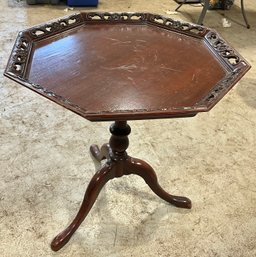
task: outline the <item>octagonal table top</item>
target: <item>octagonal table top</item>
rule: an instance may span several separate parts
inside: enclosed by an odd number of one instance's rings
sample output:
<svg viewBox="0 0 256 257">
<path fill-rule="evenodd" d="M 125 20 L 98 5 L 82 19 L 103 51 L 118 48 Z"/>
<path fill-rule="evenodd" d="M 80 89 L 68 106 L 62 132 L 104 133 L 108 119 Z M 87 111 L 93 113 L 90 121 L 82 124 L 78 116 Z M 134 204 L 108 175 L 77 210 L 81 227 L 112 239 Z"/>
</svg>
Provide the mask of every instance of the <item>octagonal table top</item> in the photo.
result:
<svg viewBox="0 0 256 257">
<path fill-rule="evenodd" d="M 159 15 L 147 13 L 102 13 L 89 12 L 75 14 L 28 29 L 19 33 L 4 74 L 12 79 L 91 121 L 114 120 L 127 120 L 194 116 L 199 112 L 208 111 L 225 95 L 250 68 L 249 64 L 224 40 L 213 30 L 200 26 L 173 20 Z"/>
</svg>

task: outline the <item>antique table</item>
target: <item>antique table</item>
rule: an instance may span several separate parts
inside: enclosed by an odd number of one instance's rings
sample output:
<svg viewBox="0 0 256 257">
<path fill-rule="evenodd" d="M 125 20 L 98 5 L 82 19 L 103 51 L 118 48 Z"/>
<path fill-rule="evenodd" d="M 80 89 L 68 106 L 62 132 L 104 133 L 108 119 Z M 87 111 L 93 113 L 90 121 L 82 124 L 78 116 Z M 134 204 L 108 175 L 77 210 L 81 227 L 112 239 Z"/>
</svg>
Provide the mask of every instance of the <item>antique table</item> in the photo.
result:
<svg viewBox="0 0 256 257">
<path fill-rule="evenodd" d="M 53 250 L 57 251 L 66 244 L 89 212 L 102 188 L 108 180 L 124 175 L 135 174 L 141 176 L 153 191 L 161 198 L 178 207 L 185 208 L 191 208 L 191 201 L 185 197 L 171 195 L 164 191 L 158 183 L 156 173 L 146 162 L 129 156 L 126 151 L 129 143 L 128 136 L 131 130 L 126 120 L 164 118 L 193 117 L 199 112 L 209 111 L 236 83 L 250 68 L 249 64 L 214 31 L 205 27 L 173 20 L 162 16 L 148 13 L 99 13 L 92 12 L 75 14 L 45 24 L 33 27 L 19 33 L 6 69 L 5 75 L 30 89 L 91 121 L 115 121 L 110 128 L 111 136 L 108 144 L 104 144 L 100 149 L 95 144 L 89 148 L 93 158 L 99 162 L 106 158 L 106 161 L 93 177 L 86 190 L 83 202 L 77 215 L 70 225 L 53 240 L 51 246 Z"/>
</svg>

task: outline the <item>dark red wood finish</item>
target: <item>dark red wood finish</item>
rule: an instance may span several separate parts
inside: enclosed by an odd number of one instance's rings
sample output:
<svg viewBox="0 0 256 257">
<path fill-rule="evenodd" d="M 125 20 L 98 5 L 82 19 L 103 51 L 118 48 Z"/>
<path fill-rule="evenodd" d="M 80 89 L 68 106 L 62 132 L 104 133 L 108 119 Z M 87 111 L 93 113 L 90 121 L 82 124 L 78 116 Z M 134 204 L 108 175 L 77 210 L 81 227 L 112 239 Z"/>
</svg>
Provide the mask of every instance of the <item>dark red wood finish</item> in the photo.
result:
<svg viewBox="0 0 256 257">
<path fill-rule="evenodd" d="M 129 110 L 163 110 L 167 108 L 181 108 L 185 106 L 192 106 L 201 100 L 202 95 L 207 95 L 213 85 L 217 84 L 226 74 L 226 70 L 209 50 L 204 42 L 196 38 L 190 38 L 182 34 L 178 36 L 155 26 L 122 24 L 106 25 L 98 24 L 80 27 L 66 32 L 64 38 L 61 34 L 43 41 L 35 42 L 32 53 L 33 57 L 30 70 L 28 74 L 28 80 L 43 86 L 48 90 L 60 95 L 92 113 L 98 113 L 103 111 L 112 112 L 118 110 L 122 112 Z"/>
<path fill-rule="evenodd" d="M 83 221 L 89 212 L 97 198 L 98 195 L 103 186 L 111 179 L 125 175 L 134 174 L 142 177 L 152 190 L 156 194 L 161 198 L 170 203 L 178 207 L 191 209 L 191 201 L 185 197 L 171 195 L 164 191 L 158 183 L 157 177 L 151 166 L 145 162 L 139 159 L 130 157 L 125 150 L 128 148 L 129 142 L 128 136 L 130 132 L 130 128 L 126 121 L 117 121 L 110 128 L 112 135 L 108 144 L 104 144 L 100 149 L 95 145 L 91 145 L 90 151 L 95 160 L 99 162 L 104 159 L 108 159 L 103 167 L 99 170 L 96 173 L 89 184 L 85 194 L 83 202 L 77 215 L 71 224 L 67 228 L 54 238 L 51 244 L 52 250 L 57 251 L 66 244 Z"/>
<path fill-rule="evenodd" d="M 157 15 L 148 13 L 80 13 L 26 30 L 19 34 L 6 70 L 5 75 L 57 103 L 92 121 L 113 120 L 128 120 L 158 118 L 185 117 L 193 116 L 200 112 L 209 110 L 228 92 L 251 66 L 214 31 L 201 26 L 177 21 Z"/>
<path fill-rule="evenodd" d="M 152 190 L 161 198 L 178 207 L 185 208 L 191 208 L 191 201 L 185 197 L 171 195 L 164 191 L 158 183 L 154 170 L 144 161 L 131 157 L 126 153 L 129 143 L 128 136 L 131 128 L 127 125 L 127 120 L 160 118 L 188 117 L 196 115 L 198 112 L 209 111 L 236 83 L 249 70 L 250 65 L 214 31 L 204 27 L 188 23 L 173 20 L 159 15 L 147 13 L 90 13 L 76 14 L 25 30 L 18 36 L 5 71 L 6 76 L 91 121 L 111 120 L 116 122 L 109 128 L 112 135 L 108 144 L 103 145 L 101 149 L 94 145 L 90 148 L 92 156 L 99 162 L 104 159 L 108 159 L 106 163 L 93 177 L 86 191 L 80 210 L 71 224 L 53 240 L 51 246 L 55 252 L 66 244 L 88 214 L 103 186 L 111 179 L 125 175 L 136 174 L 142 177 Z"/>
</svg>

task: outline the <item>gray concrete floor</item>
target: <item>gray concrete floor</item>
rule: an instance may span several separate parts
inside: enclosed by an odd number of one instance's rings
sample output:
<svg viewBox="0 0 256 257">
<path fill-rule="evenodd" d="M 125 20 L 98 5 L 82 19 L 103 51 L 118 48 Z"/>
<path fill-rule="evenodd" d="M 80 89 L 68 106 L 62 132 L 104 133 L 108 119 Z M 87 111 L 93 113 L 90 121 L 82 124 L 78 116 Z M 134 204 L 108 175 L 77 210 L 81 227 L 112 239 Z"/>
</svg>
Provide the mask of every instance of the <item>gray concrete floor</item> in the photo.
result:
<svg viewBox="0 0 256 257">
<path fill-rule="evenodd" d="M 244 29 L 239 2 L 229 11 L 208 11 L 204 25 L 214 28 L 227 40 L 252 64 L 252 68 L 230 93 L 208 113 L 200 114 L 193 118 L 174 120 L 155 120 L 130 122 L 132 129 L 129 154 L 146 160 L 155 168 L 162 186 L 171 193 L 185 195 L 193 200 L 193 210 L 179 209 L 169 205 L 155 196 L 148 188 L 141 178 L 133 176 L 125 177 L 111 181 L 107 184 L 89 215 L 67 246 L 57 253 L 52 252 L 49 246 L 51 239 L 70 222 L 78 210 L 84 191 L 94 172 L 94 166 L 88 154 L 89 144 L 106 142 L 109 137 L 108 129 L 109 123 L 91 123 L 2 76 L 3 71 L 18 31 L 33 25 L 68 14 L 63 11 L 66 6 L 28 6 L 22 2 L 0 0 L 0 43 L 1 47 L 0 76 L 0 216 L 0 255 L 5 257 L 28 256 L 78 256 L 99 257 L 154 256 L 169 257 L 175 256 L 212 257 L 256 257 L 256 177 L 255 173 L 256 105 L 256 9 L 255 1 L 249 0 L 245 2 L 249 20 L 252 26 L 251 30 Z M 127 0 L 101 0 L 97 10 L 116 11 L 149 11 L 162 14 L 175 9 L 176 3 L 168 0 L 157 1 Z M 184 6 L 179 14 L 169 15 L 173 18 L 196 22 L 202 7 Z M 225 16 L 232 22 L 231 28 L 222 28 L 221 19 Z"/>
</svg>

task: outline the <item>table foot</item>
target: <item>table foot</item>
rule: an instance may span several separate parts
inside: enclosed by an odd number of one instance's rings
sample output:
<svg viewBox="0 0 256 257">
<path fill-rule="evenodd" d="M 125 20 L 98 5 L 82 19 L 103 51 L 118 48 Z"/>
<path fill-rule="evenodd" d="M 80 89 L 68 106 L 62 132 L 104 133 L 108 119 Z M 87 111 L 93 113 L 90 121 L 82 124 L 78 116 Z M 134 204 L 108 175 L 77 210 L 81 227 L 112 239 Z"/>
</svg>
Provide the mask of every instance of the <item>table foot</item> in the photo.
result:
<svg viewBox="0 0 256 257">
<path fill-rule="evenodd" d="M 57 251 L 63 247 L 70 239 L 74 233 L 83 221 L 89 212 L 97 198 L 102 188 L 106 183 L 110 179 L 114 178 L 114 172 L 113 165 L 111 164 L 105 164 L 93 177 L 89 184 L 84 196 L 84 198 L 78 213 L 72 223 L 64 230 L 56 236 L 53 240 L 51 244 L 51 249 L 55 251 Z"/>
<path fill-rule="evenodd" d="M 244 0 L 241 0 L 241 9 L 244 20 L 246 25 L 247 29 L 250 29 L 250 24 L 248 22 L 244 7 Z"/>
<path fill-rule="evenodd" d="M 92 156 L 96 161 L 100 162 L 105 159 L 110 159 L 111 151 L 110 145 L 108 144 L 103 144 L 100 150 L 97 144 L 96 146 L 95 144 L 90 146 L 90 152 Z"/>
<path fill-rule="evenodd" d="M 148 185 L 154 193 L 164 200 L 177 207 L 191 209 L 192 205 L 191 201 L 187 198 L 182 196 L 178 196 L 172 195 L 168 193 L 159 185 L 156 173 L 155 172 L 151 166 L 144 161 L 141 160 L 136 158 L 131 158 L 130 156 L 130 158 L 126 163 L 126 173 L 127 175 L 131 174 L 135 174 L 138 175 L 143 178 Z"/>
</svg>

